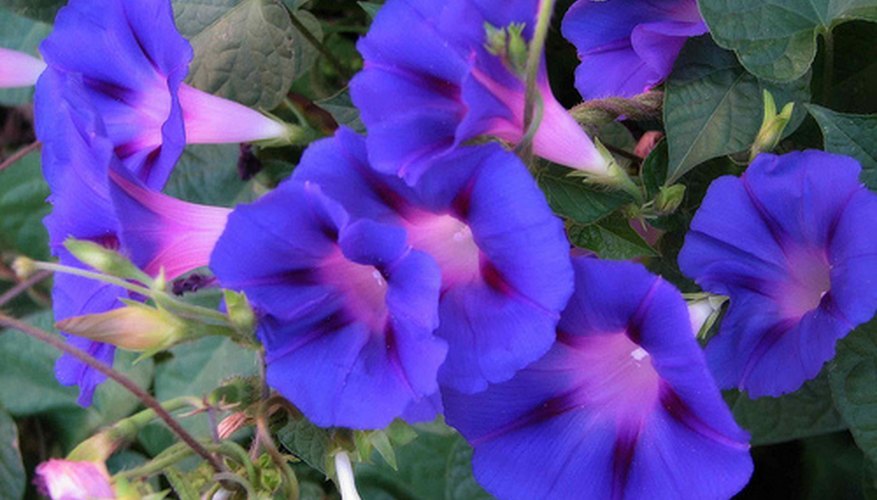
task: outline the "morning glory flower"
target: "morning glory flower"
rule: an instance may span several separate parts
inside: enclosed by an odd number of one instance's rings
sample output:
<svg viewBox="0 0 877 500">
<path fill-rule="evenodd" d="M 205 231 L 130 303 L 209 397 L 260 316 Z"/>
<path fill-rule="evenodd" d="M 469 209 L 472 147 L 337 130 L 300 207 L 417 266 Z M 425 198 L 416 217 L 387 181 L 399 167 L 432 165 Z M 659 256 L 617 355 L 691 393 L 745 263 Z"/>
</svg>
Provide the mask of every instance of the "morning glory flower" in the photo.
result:
<svg viewBox="0 0 877 500">
<path fill-rule="evenodd" d="M 609 97 L 631 97 L 646 91 L 658 84 L 668 76 L 679 53 L 688 38 L 706 33 L 707 27 L 699 13 L 696 0 L 579 0 L 568 9 L 562 23 L 562 34 L 576 46 L 581 63 L 576 71 L 575 86 L 586 100 Z"/>
<path fill-rule="evenodd" d="M 815 377 L 825 363 L 834 356 L 836 341 L 874 316 L 877 306 L 877 235 L 862 224 L 877 219 L 877 196 L 861 185 L 859 164 L 851 158 L 819 151 L 806 151 L 782 155 L 760 154 L 740 178 L 725 176 L 714 181 L 694 219 L 678 259 L 681 270 L 709 292 L 730 296 L 730 305 L 717 334 L 706 347 L 706 357 L 720 386 L 748 391 L 750 397 L 777 396 L 797 389 L 807 380 Z"/>
<path fill-rule="evenodd" d="M 446 344 L 432 334 L 438 324 L 438 302 L 440 271 L 432 258 L 408 245 L 404 228 L 366 219 L 355 219 L 313 183 L 288 180 L 256 202 L 234 209 L 213 253 L 210 266 L 224 287 L 244 292 L 261 315 L 258 334 L 266 350 L 267 382 L 317 425 L 368 429 L 383 428 L 407 408 L 437 391 L 436 374 L 446 355 Z"/>
<path fill-rule="evenodd" d="M 217 239 L 222 227 L 215 231 L 215 224 L 189 231 L 191 225 L 225 219 L 228 210 L 185 203 L 144 189 L 122 166 L 106 133 L 103 120 L 91 104 L 90 96 L 83 87 L 68 84 L 79 77 L 48 68 L 36 88 L 35 111 L 38 137 L 52 138 L 44 142 L 42 154 L 43 173 L 51 192 L 48 200 L 54 209 L 44 222 L 49 234 L 51 249 L 62 265 L 85 268 L 63 245 L 71 237 L 96 243 L 108 249 L 117 250 L 139 260 L 146 272 L 155 276 L 162 267 L 170 279 L 207 262 L 213 242 L 203 242 L 204 238 Z M 53 311 L 57 322 L 83 315 L 105 312 L 122 305 L 119 298 L 128 298 L 127 292 L 114 285 L 59 272 L 53 280 Z M 66 353 L 56 363 L 56 375 L 61 384 L 80 386 L 79 404 L 90 406 L 95 388 L 105 380 L 105 376 Z M 111 366 L 114 356 L 114 346 L 70 335 L 65 335 L 71 343 Z M 171 219 L 174 224 L 150 223 L 162 216 Z M 114 172 L 114 188 L 118 202 L 111 195 L 110 172 Z M 186 229 L 187 245 L 179 242 L 182 229 Z M 46 94 L 64 97 L 54 100 L 41 98 Z M 46 106 L 52 106 L 51 119 L 47 119 Z M 146 232 L 149 242 L 136 237 Z M 154 251 L 153 257 L 146 260 L 145 255 Z"/>
<path fill-rule="evenodd" d="M 329 197 L 340 201 L 353 218 L 368 218 L 404 229 L 408 244 L 436 259 L 442 274 L 439 336 L 449 343 L 449 353 L 439 373 L 439 383 L 467 392 L 483 390 L 489 382 L 502 382 L 546 352 L 554 340 L 556 322 L 573 289 L 568 243 L 560 220 L 552 214 L 541 191 L 519 159 L 496 144 L 464 148 L 445 156 L 411 188 L 396 176 L 379 173 L 368 163 L 367 140 L 342 127 L 334 138 L 315 143 L 307 150 L 294 174 L 294 179 L 317 183 Z"/>
<path fill-rule="evenodd" d="M 390 0 L 380 10 L 367 36 L 357 44 L 364 58 L 364 68 L 351 83 L 352 97 L 369 132 L 368 143 L 369 155 L 376 169 L 385 173 L 399 174 L 412 184 L 427 170 L 433 158 L 442 155 L 479 136 L 490 135 L 514 144 L 522 139 L 525 86 L 519 56 L 536 25 L 537 0 L 452 0 L 445 2 L 429 0 Z M 566 110 L 552 96 L 544 64 L 538 73 L 538 91 L 544 106 L 542 122 L 533 140 L 534 153 L 552 161 L 600 176 L 607 175 L 608 162 Z"/>
<path fill-rule="evenodd" d="M 576 290 L 558 325 L 557 342 L 545 357 L 521 371 L 511 380 L 470 396 L 452 391 L 443 391 L 447 422 L 458 429 L 474 448 L 473 468 L 476 478 L 491 493 L 502 499 L 567 498 L 618 499 L 622 498 L 727 499 L 744 487 L 753 469 L 747 434 L 737 426 L 708 370 L 702 352 L 691 331 L 686 305 L 680 293 L 670 284 L 648 272 L 639 264 L 575 257 Z"/>
<path fill-rule="evenodd" d="M 51 459 L 38 465 L 35 470 L 37 486 L 41 493 L 54 500 L 103 499 L 115 499 L 117 496 L 111 484 L 110 476 L 104 463 L 85 461 L 75 461 L 59 459 Z"/>
<path fill-rule="evenodd" d="M 13 50 L 4 48 L 0 48 L 0 88 L 28 87 L 35 84 L 40 74 L 42 73 L 46 66 L 42 61 L 28 54 Z"/>
<path fill-rule="evenodd" d="M 112 0 L 101 2 L 86 0 L 71 0 L 57 15 L 53 33 L 41 44 L 41 51 L 49 67 L 70 75 L 69 84 L 81 87 L 105 124 L 106 133 L 124 164 L 151 188 L 160 189 L 166 181 L 186 143 L 246 142 L 287 136 L 285 126 L 255 111 L 233 102 L 202 92 L 183 83 L 192 55 L 191 45 L 175 30 L 170 0 Z M 53 120 L 53 103 L 63 99 L 59 94 L 45 93 L 40 97 L 46 101 L 42 120 Z M 39 137 L 44 142 L 51 141 L 51 136 Z"/>
</svg>

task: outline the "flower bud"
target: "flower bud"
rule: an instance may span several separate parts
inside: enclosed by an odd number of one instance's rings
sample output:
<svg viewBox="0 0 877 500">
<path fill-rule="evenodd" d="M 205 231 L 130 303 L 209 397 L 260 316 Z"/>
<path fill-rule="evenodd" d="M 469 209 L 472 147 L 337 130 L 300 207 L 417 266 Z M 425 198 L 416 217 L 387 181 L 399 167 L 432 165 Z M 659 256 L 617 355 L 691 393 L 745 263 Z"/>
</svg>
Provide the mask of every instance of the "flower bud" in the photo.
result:
<svg viewBox="0 0 877 500">
<path fill-rule="evenodd" d="M 764 118 L 760 129 L 754 141 L 750 151 L 750 163 L 760 152 L 769 152 L 773 150 L 779 142 L 783 132 L 790 121 L 794 108 L 794 102 L 787 103 L 779 114 L 777 114 L 776 104 L 772 95 L 766 89 L 764 92 Z"/>
<path fill-rule="evenodd" d="M 655 200 L 655 207 L 659 214 L 664 215 L 671 214 L 677 210 L 683 201 L 686 188 L 687 187 L 679 183 L 671 186 L 662 186 Z"/>
<path fill-rule="evenodd" d="M 722 305 L 727 299 L 726 297 L 704 294 L 704 297 L 689 301 L 688 306 L 690 320 L 693 332 L 697 338 L 704 338 L 718 318 Z"/>
<path fill-rule="evenodd" d="M 80 261 L 97 270 L 109 275 L 138 281 L 149 286 L 152 280 L 142 271 L 123 256 L 117 252 L 104 247 L 94 242 L 70 238 L 65 241 L 64 246 Z"/>
<path fill-rule="evenodd" d="M 103 463 L 86 461 L 74 461 L 58 459 L 51 459 L 36 467 L 36 481 L 39 489 L 53 500 L 78 500 L 113 499 L 117 498 L 111 485 L 109 473 Z"/>
<path fill-rule="evenodd" d="M 105 462 L 119 447 L 125 441 L 115 436 L 114 428 L 106 429 L 87 439 L 78 445 L 68 454 L 67 459 L 71 461 Z"/>
<path fill-rule="evenodd" d="M 166 311 L 138 304 L 131 304 L 127 307 L 112 310 L 104 313 L 80 316 L 67 319 L 55 324 L 59 330 L 78 336 L 101 342 L 108 343 L 127 350 L 138 352 L 154 352 L 168 348 L 185 338 L 187 329 L 183 321 Z"/>
<path fill-rule="evenodd" d="M 12 262 L 12 268 L 17 278 L 21 280 L 25 280 L 31 276 L 37 271 L 36 262 L 28 257 L 20 256 Z"/>
</svg>

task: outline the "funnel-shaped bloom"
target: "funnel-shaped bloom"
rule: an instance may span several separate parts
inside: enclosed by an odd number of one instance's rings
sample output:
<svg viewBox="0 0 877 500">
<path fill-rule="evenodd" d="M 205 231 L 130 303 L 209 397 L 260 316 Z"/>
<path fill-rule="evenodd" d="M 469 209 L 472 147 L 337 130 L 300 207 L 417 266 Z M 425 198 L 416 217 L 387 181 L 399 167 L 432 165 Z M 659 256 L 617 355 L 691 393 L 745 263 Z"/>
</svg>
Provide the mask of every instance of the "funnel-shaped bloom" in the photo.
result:
<svg viewBox="0 0 877 500">
<path fill-rule="evenodd" d="M 453 0 L 442 2 L 431 0 L 391 0 L 381 9 L 368 34 L 357 45 L 365 60 L 365 68 L 351 83 L 352 97 L 369 132 L 368 143 L 369 155 L 378 171 L 386 173 L 397 173 L 413 184 L 428 167 L 432 158 L 448 152 L 479 135 L 492 135 L 513 143 L 520 141 L 523 134 L 525 87 L 519 66 L 514 63 L 516 51 L 508 31 L 516 31 L 512 24 L 523 24 L 522 40 L 530 40 L 535 25 L 538 0 Z M 533 142 L 535 153 L 555 162 L 599 175 L 606 174 L 607 163 L 579 126 L 551 94 L 545 67 L 540 67 L 537 84 L 544 107 L 543 119 Z M 486 23 L 506 34 L 489 49 Z"/>
<path fill-rule="evenodd" d="M 730 305 L 717 334 L 706 348 L 707 359 L 720 386 L 748 391 L 751 397 L 779 395 L 796 390 L 807 380 L 817 376 L 824 363 L 834 356 L 836 341 L 874 316 L 877 306 L 877 235 L 870 224 L 877 219 L 877 196 L 859 182 L 860 166 L 851 158 L 818 151 L 807 151 L 778 156 L 761 153 L 740 178 L 722 177 L 714 181 L 692 223 L 679 257 L 680 269 L 707 291 L 730 296 Z"/>
<path fill-rule="evenodd" d="M 41 492 L 53 500 L 110 500 L 118 497 L 111 486 L 110 477 L 105 465 L 101 463 L 85 461 L 74 461 L 58 459 L 51 459 L 36 467 L 36 482 Z"/>
<path fill-rule="evenodd" d="M 544 197 L 520 160 L 497 145 L 463 148 L 441 159 L 412 189 L 395 176 L 378 173 L 368 163 L 365 139 L 342 127 L 334 138 L 313 144 L 305 154 L 293 177 L 319 184 L 327 195 L 342 202 L 353 218 L 367 217 L 405 229 L 409 244 L 435 258 L 442 270 L 442 291 L 438 335 L 448 341 L 450 353 L 440 372 L 440 383 L 468 392 L 484 389 L 488 382 L 501 382 L 545 353 L 553 341 L 555 324 L 572 291 L 572 272 L 568 256 L 569 246 L 560 221 L 551 212 Z"/>
<path fill-rule="evenodd" d="M 0 88 L 27 87 L 35 84 L 38 78 L 46 66 L 44 62 L 28 54 L 4 48 L 0 48 Z"/>
<path fill-rule="evenodd" d="M 443 393 L 447 422 L 458 429 L 474 447 L 473 471 L 482 486 L 501 499 L 555 498 L 632 499 L 644 498 L 725 499 L 743 488 L 752 471 L 747 434 L 737 426 L 708 371 L 702 352 L 692 334 L 685 302 L 674 287 L 637 264 L 575 257 L 576 291 L 558 325 L 558 341 L 547 355 L 508 381 L 471 396 L 449 391 Z"/>
<path fill-rule="evenodd" d="M 309 419 L 320 426 L 342 426 L 363 429 L 382 428 L 402 414 L 407 406 L 437 391 L 437 370 L 446 356 L 446 344 L 432 335 L 438 322 L 439 269 L 430 257 L 409 247 L 404 229 L 366 219 L 352 220 L 343 208 L 323 194 L 316 185 L 289 180 L 256 202 L 234 209 L 214 251 L 210 265 L 224 287 L 243 291 L 261 314 L 259 335 L 266 349 L 267 382 L 302 410 Z"/>
<path fill-rule="evenodd" d="M 128 168 L 151 188 L 162 188 L 186 143 L 241 142 L 285 136 L 284 126 L 250 109 L 233 102 L 210 95 L 183 84 L 192 55 L 191 47 L 176 30 L 169 0 L 110 0 L 103 2 L 73 0 L 57 14 L 54 32 L 42 43 L 41 50 L 49 67 L 73 76 L 99 114 L 116 153 Z M 47 102 L 36 121 L 54 119 L 54 104 L 64 97 L 54 93 L 43 93 L 41 98 Z M 52 137 L 42 136 L 42 142 L 52 141 Z"/>
<path fill-rule="evenodd" d="M 46 117 L 45 106 L 52 106 L 52 120 L 37 120 L 37 135 L 52 138 L 44 143 L 42 160 L 43 172 L 51 191 L 48 201 L 54 206 L 52 212 L 44 221 L 49 233 L 52 251 L 64 266 L 85 267 L 62 246 L 69 237 L 93 242 L 129 255 L 154 275 L 163 266 L 169 278 L 207 263 L 209 252 L 203 240 L 212 236 L 214 242 L 222 228 L 213 226 L 199 228 L 189 247 L 179 243 L 179 227 L 209 221 L 222 220 L 228 211 L 183 203 L 162 195 L 133 187 L 128 189 L 138 197 L 130 196 L 122 188 L 116 187 L 118 203 L 114 203 L 110 193 L 110 171 L 116 172 L 115 178 L 130 179 L 114 153 L 112 143 L 107 139 L 103 121 L 91 104 L 87 91 L 76 83 L 80 77 L 48 68 L 36 89 L 36 114 Z M 117 286 L 66 274 L 57 274 L 53 289 L 53 307 L 56 321 L 89 314 L 101 313 L 123 305 L 118 299 L 127 297 L 127 292 Z M 62 384 L 80 386 L 79 403 L 85 406 L 90 404 L 95 389 L 106 377 L 69 355 L 63 355 L 56 364 L 56 375 Z M 111 365 L 115 348 L 106 344 L 73 336 L 66 336 L 70 342 Z M 174 210 L 177 214 L 173 224 L 149 223 Z M 40 99 L 46 93 L 64 97 L 56 100 Z M 148 234 L 149 243 L 136 237 L 144 233 Z M 125 222 L 123 232 L 118 213 Z M 131 246 L 124 243 L 125 239 L 132 239 Z M 151 252 L 155 253 L 148 260 L 144 257 Z"/>
<path fill-rule="evenodd" d="M 699 13 L 696 0 L 578 0 L 568 11 L 563 20 L 562 34 L 576 46 L 581 62 L 576 71 L 575 84 L 581 95 L 586 99 L 610 97 L 631 97 L 648 90 L 662 81 L 668 76 L 679 53 L 688 38 L 706 33 L 707 27 Z"/>
</svg>

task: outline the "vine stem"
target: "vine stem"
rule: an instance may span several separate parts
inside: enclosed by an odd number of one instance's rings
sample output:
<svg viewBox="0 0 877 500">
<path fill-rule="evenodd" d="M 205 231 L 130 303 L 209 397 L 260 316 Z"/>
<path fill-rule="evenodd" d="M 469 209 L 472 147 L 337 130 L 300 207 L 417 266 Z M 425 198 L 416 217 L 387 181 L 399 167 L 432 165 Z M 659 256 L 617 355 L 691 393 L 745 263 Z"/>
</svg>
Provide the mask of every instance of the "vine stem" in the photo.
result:
<svg viewBox="0 0 877 500">
<path fill-rule="evenodd" d="M 824 47 L 823 69 L 822 96 L 823 104 L 827 106 L 831 105 L 831 92 L 833 84 L 834 72 L 834 40 L 832 32 L 829 28 L 823 33 Z"/>
<path fill-rule="evenodd" d="M 41 147 L 42 143 L 39 141 L 34 141 L 34 142 L 20 149 L 14 153 L 0 164 L 0 172 L 11 166 L 32 152 L 36 151 Z"/>
<path fill-rule="evenodd" d="M 48 271 L 40 271 L 17 284 L 0 296 L 0 307 L 5 305 L 30 288 L 49 277 L 52 273 Z"/>
<path fill-rule="evenodd" d="M 526 69 L 526 87 L 523 122 L 523 134 L 531 130 L 533 120 L 536 115 L 537 97 L 537 91 L 536 84 L 551 18 L 554 10 L 555 0 L 540 0 L 537 22 L 528 50 Z M 530 141 L 524 148 L 524 158 L 529 165 L 532 155 L 532 142 Z"/>
<path fill-rule="evenodd" d="M 68 344 L 56 336 L 36 327 L 0 313 L 0 326 L 17 330 L 70 355 L 74 357 L 115 381 L 139 399 L 145 406 L 154 411 L 156 416 L 162 419 L 178 437 L 197 454 L 203 458 L 218 472 L 225 472 L 225 468 L 221 462 L 206 449 L 174 419 L 172 415 L 155 399 L 130 379 L 106 364 L 96 359 L 84 351 L 74 346 Z"/>
<path fill-rule="evenodd" d="M 335 69 L 344 81 L 345 85 L 350 80 L 350 76 L 344 66 L 330 50 L 328 50 L 324 44 L 314 36 L 294 13 L 287 9 L 288 15 L 292 24 L 305 38 Z"/>
</svg>

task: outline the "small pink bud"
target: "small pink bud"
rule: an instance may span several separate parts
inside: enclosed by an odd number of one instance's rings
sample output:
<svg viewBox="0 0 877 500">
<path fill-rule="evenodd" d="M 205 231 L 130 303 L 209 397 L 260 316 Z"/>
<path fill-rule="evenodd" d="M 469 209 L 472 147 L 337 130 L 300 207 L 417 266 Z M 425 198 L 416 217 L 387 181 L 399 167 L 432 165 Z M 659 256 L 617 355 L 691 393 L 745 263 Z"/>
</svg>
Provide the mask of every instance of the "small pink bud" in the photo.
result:
<svg viewBox="0 0 877 500">
<path fill-rule="evenodd" d="M 164 310 L 137 304 L 133 304 L 126 307 L 112 310 L 104 313 L 79 316 L 63 320 L 56 325 L 58 329 L 71 334 L 97 341 L 111 344 L 124 349 L 136 352 L 155 352 L 170 347 L 184 338 L 187 330 L 183 321 Z"/>
<path fill-rule="evenodd" d="M 39 465 L 36 469 L 36 482 L 40 490 L 53 500 L 100 500 L 117 498 L 110 483 L 110 476 L 104 464 L 93 462 L 81 462 L 58 459 L 52 459 Z"/>
<path fill-rule="evenodd" d="M 634 153 L 637 157 L 645 159 L 660 141 L 663 137 L 663 133 L 658 131 L 649 131 L 644 133 L 638 142 L 634 150 Z"/>
<path fill-rule="evenodd" d="M 38 59 L 27 54 L 9 49 L 0 48 L 0 88 L 28 87 L 35 84 L 38 78 L 45 68 L 45 63 Z"/>
</svg>

